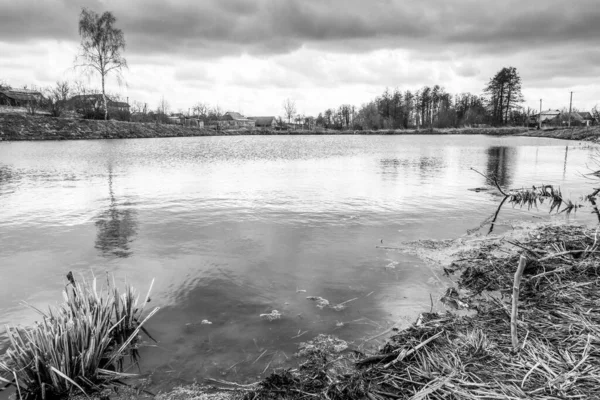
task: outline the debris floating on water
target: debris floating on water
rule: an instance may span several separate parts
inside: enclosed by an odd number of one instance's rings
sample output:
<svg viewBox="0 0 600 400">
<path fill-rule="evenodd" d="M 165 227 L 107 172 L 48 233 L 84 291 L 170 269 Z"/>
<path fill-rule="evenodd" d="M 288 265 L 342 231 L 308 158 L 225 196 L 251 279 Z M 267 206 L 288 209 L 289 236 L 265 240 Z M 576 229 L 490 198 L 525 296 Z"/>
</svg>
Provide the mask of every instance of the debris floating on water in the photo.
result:
<svg viewBox="0 0 600 400">
<path fill-rule="evenodd" d="M 265 320 L 272 321 L 276 319 L 280 319 L 282 314 L 278 311 L 276 310 L 272 310 L 271 313 L 265 314 L 260 314 L 260 318 L 267 319 Z"/>
<path fill-rule="evenodd" d="M 301 357 L 306 357 L 320 353 L 340 353 L 348 348 L 348 343 L 345 341 L 330 335 L 320 334 L 312 340 L 300 343 L 298 347 L 300 349 L 294 356 Z"/>
<path fill-rule="evenodd" d="M 319 308 L 322 309 L 330 304 L 328 300 L 321 297 L 315 296 L 308 296 L 307 299 L 309 300 L 316 301 L 317 304 L 315 305 Z"/>
</svg>

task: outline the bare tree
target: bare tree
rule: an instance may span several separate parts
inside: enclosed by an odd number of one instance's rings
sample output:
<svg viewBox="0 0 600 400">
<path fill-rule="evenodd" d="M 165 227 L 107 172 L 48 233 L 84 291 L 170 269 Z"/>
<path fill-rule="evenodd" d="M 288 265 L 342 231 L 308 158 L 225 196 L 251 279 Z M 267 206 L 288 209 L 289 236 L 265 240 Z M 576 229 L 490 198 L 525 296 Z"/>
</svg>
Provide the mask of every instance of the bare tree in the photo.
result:
<svg viewBox="0 0 600 400">
<path fill-rule="evenodd" d="M 26 105 L 27 113 L 31 115 L 35 115 L 40 105 L 40 99 L 39 97 L 34 95 L 26 103 Z"/>
<path fill-rule="evenodd" d="M 79 33 L 81 38 L 80 49 L 80 53 L 76 59 L 77 66 L 85 69 L 87 73 L 97 72 L 101 77 L 102 94 L 104 106 L 105 120 L 108 120 L 108 112 L 107 99 L 105 91 L 105 81 L 108 74 L 114 72 L 119 83 L 121 83 L 122 77 L 122 69 L 127 67 L 126 59 L 121 55 L 121 51 L 125 49 L 125 41 L 123 31 L 114 27 L 116 19 L 112 13 L 107 11 L 100 15 L 90 10 L 83 8 L 80 15 L 79 24 Z"/>
<path fill-rule="evenodd" d="M 288 98 L 283 103 L 284 114 L 288 120 L 288 124 L 297 112 L 296 107 L 295 101 L 292 100 Z"/>
<path fill-rule="evenodd" d="M 133 101 L 131 108 L 131 112 L 140 113 L 145 115 L 146 113 L 147 115 L 147 108 L 146 103 L 143 103 L 139 101 Z"/>
<path fill-rule="evenodd" d="M 222 110 L 221 110 L 220 106 L 216 105 L 209 111 L 209 119 L 212 120 L 220 120 L 223 114 Z"/>
<path fill-rule="evenodd" d="M 60 117 L 64 111 L 67 105 L 68 98 L 71 91 L 71 87 L 67 81 L 58 81 L 54 87 L 47 88 L 45 91 L 46 97 L 46 104 L 51 115 L 55 117 Z"/>
<path fill-rule="evenodd" d="M 157 109 L 157 113 L 159 114 L 166 115 L 169 113 L 170 109 L 170 105 L 163 95 L 159 102 Z"/>
<path fill-rule="evenodd" d="M 209 106 L 205 103 L 200 102 L 198 103 L 192 107 L 192 110 L 195 116 L 203 120 L 206 120 L 209 114 Z"/>
<path fill-rule="evenodd" d="M 595 118 L 596 122 L 596 123 L 600 123 L 600 109 L 597 104 L 592 108 L 591 113 L 594 118 Z"/>
</svg>

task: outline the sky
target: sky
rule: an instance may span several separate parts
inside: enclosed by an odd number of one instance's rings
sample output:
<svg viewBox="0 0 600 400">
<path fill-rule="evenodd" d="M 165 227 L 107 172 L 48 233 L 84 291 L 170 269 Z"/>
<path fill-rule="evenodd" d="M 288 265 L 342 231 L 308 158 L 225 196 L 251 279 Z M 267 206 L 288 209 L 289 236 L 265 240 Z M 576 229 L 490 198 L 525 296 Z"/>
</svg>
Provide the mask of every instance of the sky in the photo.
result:
<svg viewBox="0 0 600 400">
<path fill-rule="evenodd" d="M 0 0 L 0 79 L 16 87 L 48 87 L 60 80 L 81 81 L 93 88 L 100 88 L 99 76 L 87 76 L 73 67 L 79 47 L 78 21 L 82 6 L 99 13 L 110 10 L 117 19 L 116 26 L 123 30 L 127 45 L 124 53 L 129 65 L 120 84 L 110 75 L 106 90 L 155 109 L 163 95 L 173 111 L 186 111 L 199 102 L 219 106 L 222 111 L 237 111 L 249 116 L 283 115 L 283 101 L 288 98 L 295 100 L 298 113 L 315 116 L 326 109 L 346 104 L 362 105 L 382 93 L 385 89 L 416 90 L 423 86 L 439 84 L 452 94 L 467 92 L 482 94 L 486 83 L 501 67 L 514 66 L 521 75 L 526 107 L 538 108 L 543 98 L 543 110 L 567 107 L 573 90 L 573 107 L 587 111 L 600 102 L 600 7 L 596 0 L 355 0 Z"/>
</svg>

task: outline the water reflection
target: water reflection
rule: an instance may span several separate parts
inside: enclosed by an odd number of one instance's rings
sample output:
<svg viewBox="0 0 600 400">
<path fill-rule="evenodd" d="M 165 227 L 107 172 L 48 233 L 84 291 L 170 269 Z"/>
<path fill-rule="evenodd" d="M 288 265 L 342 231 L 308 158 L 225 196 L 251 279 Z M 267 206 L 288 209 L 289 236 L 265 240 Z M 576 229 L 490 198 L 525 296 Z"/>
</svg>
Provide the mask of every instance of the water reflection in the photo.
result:
<svg viewBox="0 0 600 400">
<path fill-rule="evenodd" d="M 18 174 L 15 170 L 8 167 L 9 166 L 0 165 L 0 193 L 4 192 L 9 190 L 11 184 L 13 184 L 18 178 Z"/>
<path fill-rule="evenodd" d="M 496 178 L 499 186 L 505 188 L 510 187 L 513 180 L 512 174 L 513 174 L 516 161 L 516 149 L 514 148 L 502 146 L 495 146 L 487 148 L 487 176 Z"/>
<path fill-rule="evenodd" d="M 129 257 L 132 253 L 130 245 L 137 233 L 137 228 L 136 211 L 119 205 L 116 199 L 113 188 L 113 168 L 109 163 L 108 172 L 109 202 L 109 207 L 99 215 L 96 221 L 97 235 L 95 244 L 95 248 L 101 251 L 103 256 L 114 256 L 122 258 Z"/>
<path fill-rule="evenodd" d="M 386 158 L 379 161 L 382 176 L 388 176 L 395 180 L 398 179 L 399 171 L 407 166 L 407 160 L 403 160 L 396 158 Z"/>
<path fill-rule="evenodd" d="M 566 175 L 567 166 L 568 152 L 568 148 L 569 150 L 568 144 L 565 148 L 565 153 L 563 169 L 563 180 L 565 179 Z"/>
</svg>

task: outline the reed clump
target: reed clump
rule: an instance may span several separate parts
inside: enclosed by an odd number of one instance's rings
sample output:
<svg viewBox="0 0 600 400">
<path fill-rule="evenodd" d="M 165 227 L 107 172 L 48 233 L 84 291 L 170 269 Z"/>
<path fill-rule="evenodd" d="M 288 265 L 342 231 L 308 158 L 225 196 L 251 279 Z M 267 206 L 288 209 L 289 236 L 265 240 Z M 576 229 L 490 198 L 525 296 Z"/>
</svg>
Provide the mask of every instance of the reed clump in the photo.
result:
<svg viewBox="0 0 600 400">
<path fill-rule="evenodd" d="M 20 397 L 48 399 L 62 398 L 80 392 L 87 394 L 103 389 L 106 385 L 130 375 L 123 372 L 125 360 L 129 357 L 135 364 L 138 359 L 137 348 L 140 342 L 140 331 L 145 331 L 143 325 L 159 308 L 155 308 L 146 314 L 145 309 L 150 291 L 142 301 L 134 288 L 128 285 L 121 292 L 113 280 L 106 279 L 106 284 L 99 287 L 97 279 L 75 281 L 69 272 L 69 282 L 63 291 L 64 303 L 44 311 L 31 306 L 42 318 L 30 327 L 7 326 L 10 347 L 0 361 L 0 372 L 5 372 L 0 380 L 9 385 L 15 385 Z"/>
<path fill-rule="evenodd" d="M 464 317 L 451 313 L 425 313 L 409 328 L 394 334 L 377 354 L 367 355 L 353 348 L 340 353 L 321 351 L 313 352 L 298 369 L 276 372 L 245 393 L 246 399 L 426 399 L 554 399 L 597 398 L 600 388 L 600 259 L 598 231 L 574 226 L 547 226 L 530 232 L 528 239 L 521 242 L 500 240 L 482 242 L 479 248 L 464 251 L 447 271 L 459 272 L 460 300 L 475 312 Z M 516 331 L 518 344 L 514 349 L 511 334 L 511 295 L 515 271 L 523 253 L 527 258 L 522 278 Z"/>
</svg>

